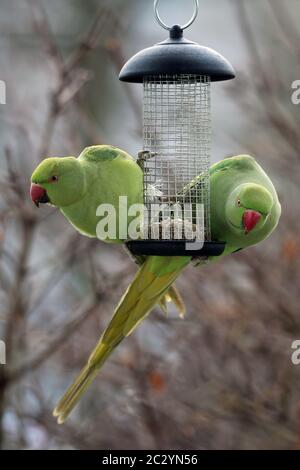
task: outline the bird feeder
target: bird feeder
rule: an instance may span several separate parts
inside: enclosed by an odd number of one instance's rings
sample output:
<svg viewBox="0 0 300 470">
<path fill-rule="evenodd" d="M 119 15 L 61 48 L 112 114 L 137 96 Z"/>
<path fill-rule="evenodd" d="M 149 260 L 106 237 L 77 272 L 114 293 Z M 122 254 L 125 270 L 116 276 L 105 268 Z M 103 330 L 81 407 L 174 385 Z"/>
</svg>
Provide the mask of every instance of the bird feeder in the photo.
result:
<svg viewBox="0 0 300 470">
<path fill-rule="evenodd" d="M 154 0 L 154 9 L 157 21 L 165 29 L 169 31 L 169 38 L 152 47 L 140 51 L 125 64 L 119 75 L 120 81 L 143 84 L 143 149 L 140 153 L 138 161 L 143 170 L 144 180 L 144 203 L 145 209 L 142 239 L 128 241 L 127 246 L 134 255 L 180 256 L 189 255 L 196 256 L 217 256 L 223 253 L 226 244 L 211 240 L 210 225 L 210 198 L 209 169 L 211 162 L 211 82 L 229 80 L 235 77 L 234 69 L 226 59 L 214 50 L 199 45 L 186 39 L 182 32 L 195 21 L 198 13 L 198 0 L 195 0 L 195 11 L 190 21 L 183 26 L 176 25 L 168 27 L 161 18 L 158 11 L 158 0 Z M 196 218 L 196 208 L 200 205 L 202 209 L 200 218 Z M 189 228 L 192 235 L 186 236 Z M 201 234 L 195 238 L 194 233 Z M 198 243 L 202 236 L 202 243 Z"/>
</svg>

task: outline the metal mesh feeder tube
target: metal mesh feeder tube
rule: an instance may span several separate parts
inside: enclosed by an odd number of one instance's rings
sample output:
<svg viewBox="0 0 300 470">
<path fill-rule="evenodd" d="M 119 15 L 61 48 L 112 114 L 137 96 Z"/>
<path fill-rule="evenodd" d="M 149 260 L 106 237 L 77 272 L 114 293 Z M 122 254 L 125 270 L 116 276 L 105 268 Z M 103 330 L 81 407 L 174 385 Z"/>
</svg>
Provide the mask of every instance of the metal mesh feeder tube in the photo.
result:
<svg viewBox="0 0 300 470">
<path fill-rule="evenodd" d="M 204 204 L 205 226 L 205 239 L 210 240 L 209 197 L 208 172 L 210 161 L 211 124 L 210 113 L 210 77 L 191 75 L 163 75 L 144 78 L 144 112 L 143 129 L 145 157 L 143 161 L 144 179 L 144 203 L 150 220 L 153 205 L 161 203 L 166 205 L 167 218 L 172 216 L 171 211 L 175 204 L 185 204 L 185 221 L 193 223 L 192 210 L 196 203 Z M 188 190 L 188 185 L 196 176 L 202 174 L 202 181 L 194 185 L 192 190 Z M 147 238 L 153 240 L 152 227 L 149 219 Z M 176 239 L 176 233 L 170 233 L 170 239 Z"/>
<path fill-rule="evenodd" d="M 211 162 L 211 82 L 233 79 L 235 75 L 233 68 L 225 58 L 211 49 L 201 46 L 184 38 L 182 28 L 176 25 L 169 29 L 170 38 L 154 46 L 141 51 L 129 60 L 122 69 L 119 77 L 121 81 L 143 84 L 143 149 L 139 155 L 139 163 L 143 169 L 144 181 L 144 221 L 141 240 L 128 240 L 127 245 L 131 252 L 136 255 L 180 256 L 191 255 L 196 257 L 219 255 L 224 251 L 225 244 L 211 240 L 210 225 L 210 202 L 209 169 Z"/>
</svg>

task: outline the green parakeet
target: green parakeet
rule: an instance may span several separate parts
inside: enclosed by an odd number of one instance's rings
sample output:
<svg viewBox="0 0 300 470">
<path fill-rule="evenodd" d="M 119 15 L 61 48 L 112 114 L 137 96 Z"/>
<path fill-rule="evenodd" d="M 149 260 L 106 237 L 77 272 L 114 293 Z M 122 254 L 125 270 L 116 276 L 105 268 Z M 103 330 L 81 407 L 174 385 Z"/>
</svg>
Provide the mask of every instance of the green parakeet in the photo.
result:
<svg viewBox="0 0 300 470">
<path fill-rule="evenodd" d="M 42 203 L 50 203 L 60 209 L 63 214 L 76 229 L 85 236 L 93 237 L 100 236 L 95 232 L 99 218 L 96 211 L 98 207 L 103 204 L 112 206 L 116 212 L 116 224 L 115 237 L 109 237 L 109 233 L 106 233 L 106 237 L 103 241 L 111 243 L 124 243 L 124 238 L 120 239 L 119 222 L 119 196 L 127 196 L 127 205 L 143 204 L 143 174 L 141 168 L 129 154 L 122 150 L 109 145 L 96 145 L 83 150 L 78 158 L 70 157 L 46 158 L 38 166 L 32 174 L 30 194 L 33 202 L 38 206 Z M 161 307 L 166 313 L 166 301 L 173 301 L 182 317 L 186 311 L 179 293 L 173 285 L 168 295 L 159 302 Z M 128 217 L 127 223 L 131 223 L 132 217 Z"/>
<path fill-rule="evenodd" d="M 254 159 L 248 156 L 239 156 L 226 159 L 212 166 L 210 170 L 211 200 L 211 224 L 213 241 L 226 241 L 226 248 L 222 256 L 258 243 L 268 237 L 276 227 L 280 218 L 281 209 L 275 189 L 270 179 Z M 165 294 L 185 267 L 192 261 L 191 257 L 148 257 L 141 267 L 116 308 L 113 318 L 97 344 L 87 363 L 73 384 L 67 391 L 54 410 L 54 415 L 58 417 L 58 422 L 62 423 L 72 410 L 86 389 L 94 379 L 105 361 L 118 344 L 135 329 Z M 42 187 L 47 191 L 43 196 L 44 200 L 51 200 L 51 196 L 40 180 L 38 170 L 33 175 L 32 181 Z M 187 190 L 192 190 L 201 179 L 201 175 L 189 184 Z M 212 261 L 222 257 L 208 259 Z"/>
<path fill-rule="evenodd" d="M 31 198 L 36 205 L 49 202 L 53 205 L 57 206 L 74 227 L 83 234 L 92 237 L 97 237 L 96 228 L 100 218 L 96 214 L 98 207 L 103 204 L 110 205 L 115 208 L 117 217 L 116 237 L 108 237 L 104 241 L 114 243 L 121 243 L 125 241 L 119 238 L 119 196 L 127 196 L 128 208 L 132 205 L 143 201 L 143 175 L 141 169 L 130 155 L 120 149 L 107 145 L 88 147 L 77 157 L 48 158 L 42 161 L 33 173 L 31 179 Z"/>
</svg>

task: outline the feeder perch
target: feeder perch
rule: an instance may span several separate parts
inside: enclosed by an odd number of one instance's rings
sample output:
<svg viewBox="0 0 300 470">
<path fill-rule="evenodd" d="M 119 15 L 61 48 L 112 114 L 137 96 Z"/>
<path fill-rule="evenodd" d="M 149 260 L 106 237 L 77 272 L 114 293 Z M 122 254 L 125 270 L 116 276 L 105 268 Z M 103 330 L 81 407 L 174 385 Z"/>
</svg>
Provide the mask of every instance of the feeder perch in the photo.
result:
<svg viewBox="0 0 300 470">
<path fill-rule="evenodd" d="M 126 245 L 134 255 L 178 256 L 191 255 L 195 257 L 222 255 L 226 243 L 212 241 L 210 233 L 210 203 L 209 170 L 211 162 L 211 82 L 229 80 L 235 78 L 235 73 L 230 63 L 216 51 L 199 45 L 184 38 L 183 31 L 193 23 L 198 13 L 198 0 L 195 0 L 195 11 L 190 21 L 184 26 L 175 25 L 170 27 L 163 22 L 158 11 L 158 0 L 154 4 L 156 19 L 161 26 L 169 31 L 169 38 L 154 46 L 140 51 L 125 64 L 118 77 L 122 82 L 143 83 L 143 149 L 140 153 L 138 161 L 143 170 L 144 178 L 144 202 L 145 208 L 143 238 L 138 240 L 129 240 Z M 193 240 L 193 235 L 186 235 L 190 227 L 190 232 L 202 234 L 202 245 Z M 202 206 L 202 216 L 200 222 L 196 215 L 196 204 Z M 159 206 L 164 207 L 153 223 L 153 215 Z"/>
</svg>

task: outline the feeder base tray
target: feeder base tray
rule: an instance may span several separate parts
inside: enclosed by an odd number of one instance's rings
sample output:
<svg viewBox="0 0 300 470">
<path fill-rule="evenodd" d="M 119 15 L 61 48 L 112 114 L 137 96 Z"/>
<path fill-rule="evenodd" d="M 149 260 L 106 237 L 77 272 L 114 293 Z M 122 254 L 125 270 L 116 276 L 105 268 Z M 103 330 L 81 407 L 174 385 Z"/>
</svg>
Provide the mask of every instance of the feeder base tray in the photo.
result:
<svg viewBox="0 0 300 470">
<path fill-rule="evenodd" d="M 196 250 L 188 249 L 186 241 L 176 240 L 131 240 L 126 242 L 126 246 L 133 255 L 156 256 L 191 256 L 196 258 L 210 256 L 220 256 L 224 251 L 226 244 L 225 242 L 206 241 L 200 250 Z"/>
</svg>

